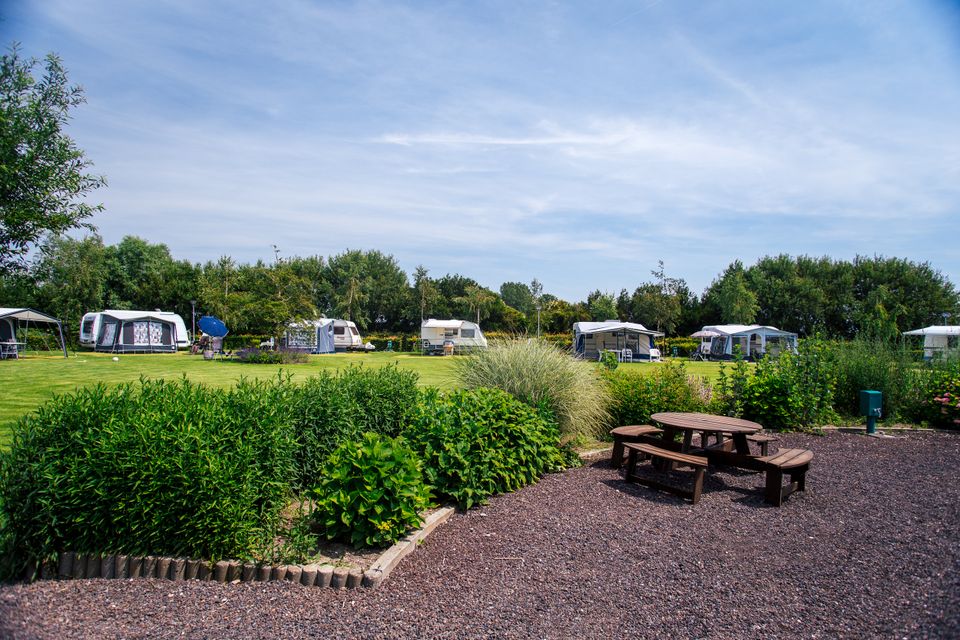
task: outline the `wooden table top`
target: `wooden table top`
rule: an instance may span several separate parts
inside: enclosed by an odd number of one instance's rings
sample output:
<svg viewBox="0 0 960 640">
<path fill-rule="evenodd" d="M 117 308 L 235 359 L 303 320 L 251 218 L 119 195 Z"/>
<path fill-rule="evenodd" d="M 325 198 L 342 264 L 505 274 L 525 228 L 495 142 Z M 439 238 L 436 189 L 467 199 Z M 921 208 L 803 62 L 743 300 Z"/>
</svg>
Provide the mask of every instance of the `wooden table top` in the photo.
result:
<svg viewBox="0 0 960 640">
<path fill-rule="evenodd" d="M 763 429 L 761 424 L 737 418 L 699 413 L 688 413 L 664 412 L 652 414 L 651 419 L 664 425 L 683 430 L 730 433 L 753 433 Z"/>
</svg>

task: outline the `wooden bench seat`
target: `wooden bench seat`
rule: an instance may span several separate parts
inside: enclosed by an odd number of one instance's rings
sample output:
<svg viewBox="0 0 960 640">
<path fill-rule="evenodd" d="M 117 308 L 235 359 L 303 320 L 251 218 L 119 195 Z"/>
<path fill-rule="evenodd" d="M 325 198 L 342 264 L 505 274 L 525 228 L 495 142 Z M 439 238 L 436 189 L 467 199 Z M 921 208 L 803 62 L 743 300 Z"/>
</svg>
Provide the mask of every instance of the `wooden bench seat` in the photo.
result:
<svg viewBox="0 0 960 640">
<path fill-rule="evenodd" d="M 624 449 L 624 443 L 633 443 L 644 442 L 654 436 L 662 433 L 662 429 L 649 425 L 629 425 L 615 428 L 610 433 L 614 440 L 613 450 L 611 456 L 611 466 L 614 468 L 619 468 L 623 465 Z"/>
<path fill-rule="evenodd" d="M 753 434 L 746 437 L 747 441 L 755 443 L 759 445 L 761 456 L 767 456 L 769 452 L 768 449 L 769 443 L 778 441 L 780 439 L 775 436 L 767 434 Z"/>
<path fill-rule="evenodd" d="M 664 449 L 651 444 L 641 443 L 625 443 L 625 447 L 628 452 L 628 459 L 625 477 L 628 482 L 636 482 L 643 485 L 662 490 L 691 499 L 693 504 L 697 504 L 701 496 L 704 475 L 708 462 L 707 458 Z M 668 463 L 676 463 L 693 467 L 695 471 L 694 478 L 694 488 L 690 490 L 663 483 L 657 480 L 636 476 L 636 467 L 641 455 L 650 457 L 654 460 L 662 460 Z"/>
<path fill-rule="evenodd" d="M 805 476 L 813 456 L 813 452 L 805 449 L 781 449 L 775 454 L 758 458 L 766 473 L 766 487 L 765 502 L 780 507 L 785 499 L 794 492 L 805 490 Z M 783 486 L 783 474 L 789 475 L 790 481 L 787 485 Z"/>
</svg>

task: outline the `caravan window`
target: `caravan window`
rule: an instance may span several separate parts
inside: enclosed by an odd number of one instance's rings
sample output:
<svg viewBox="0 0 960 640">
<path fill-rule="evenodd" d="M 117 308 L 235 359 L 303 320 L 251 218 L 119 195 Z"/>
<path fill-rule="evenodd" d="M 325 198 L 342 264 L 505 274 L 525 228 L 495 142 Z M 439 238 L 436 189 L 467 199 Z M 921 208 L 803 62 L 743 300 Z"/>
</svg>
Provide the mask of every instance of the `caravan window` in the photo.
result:
<svg viewBox="0 0 960 640">
<path fill-rule="evenodd" d="M 458 329 L 456 328 L 445 328 L 444 331 L 444 336 L 445 338 L 456 337 L 458 336 Z"/>
<path fill-rule="evenodd" d="M 337 335 L 344 335 L 345 333 L 345 327 L 341 326 L 334 326 L 334 334 Z"/>
<path fill-rule="evenodd" d="M 95 321 L 94 319 L 88 319 L 83 322 L 82 330 L 81 332 L 84 337 L 92 337 L 92 334 Z"/>
<path fill-rule="evenodd" d="M 356 336 L 359 335 L 358 330 L 354 327 L 350 327 L 350 330 L 351 334 Z"/>
<path fill-rule="evenodd" d="M 471 339 L 475 337 L 475 330 L 473 329 L 462 329 L 461 332 L 461 336 L 464 338 L 469 338 Z"/>
</svg>

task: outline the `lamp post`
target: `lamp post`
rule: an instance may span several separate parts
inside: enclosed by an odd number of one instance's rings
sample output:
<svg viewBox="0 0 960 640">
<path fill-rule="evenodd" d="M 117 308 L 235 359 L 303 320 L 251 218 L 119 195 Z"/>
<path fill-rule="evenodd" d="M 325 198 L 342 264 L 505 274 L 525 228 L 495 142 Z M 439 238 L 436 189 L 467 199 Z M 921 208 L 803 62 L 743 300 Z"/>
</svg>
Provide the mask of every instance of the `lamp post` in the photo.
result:
<svg viewBox="0 0 960 640">
<path fill-rule="evenodd" d="M 194 342 L 195 340 L 195 332 L 196 328 L 195 323 L 195 308 L 196 300 L 191 300 L 191 320 L 192 330 L 191 337 Z"/>
</svg>

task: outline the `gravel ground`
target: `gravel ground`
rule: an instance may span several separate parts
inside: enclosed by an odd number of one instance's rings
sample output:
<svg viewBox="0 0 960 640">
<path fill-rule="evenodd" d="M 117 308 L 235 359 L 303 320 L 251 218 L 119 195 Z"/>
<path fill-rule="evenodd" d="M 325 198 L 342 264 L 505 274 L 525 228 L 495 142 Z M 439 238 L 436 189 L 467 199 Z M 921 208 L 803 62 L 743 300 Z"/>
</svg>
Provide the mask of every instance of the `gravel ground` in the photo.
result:
<svg viewBox="0 0 960 640">
<path fill-rule="evenodd" d="M 533 487 L 492 500 L 488 506 L 452 518 L 401 564 L 380 590 L 338 592 L 283 583 L 230 585 L 194 582 L 92 580 L 10 585 L 0 588 L 0 636 L 15 638 L 255 637 L 316 638 L 599 638 L 603 637 L 754 638 L 960 638 L 960 486 L 956 473 L 960 459 L 960 434 L 925 432 L 884 440 L 849 434 L 783 436 L 781 446 L 811 448 L 816 454 L 804 494 L 795 494 L 779 510 L 762 503 L 763 475 L 736 471 L 708 473 L 701 502 L 696 508 L 675 497 L 624 483 L 605 461 L 546 478 Z"/>
</svg>

